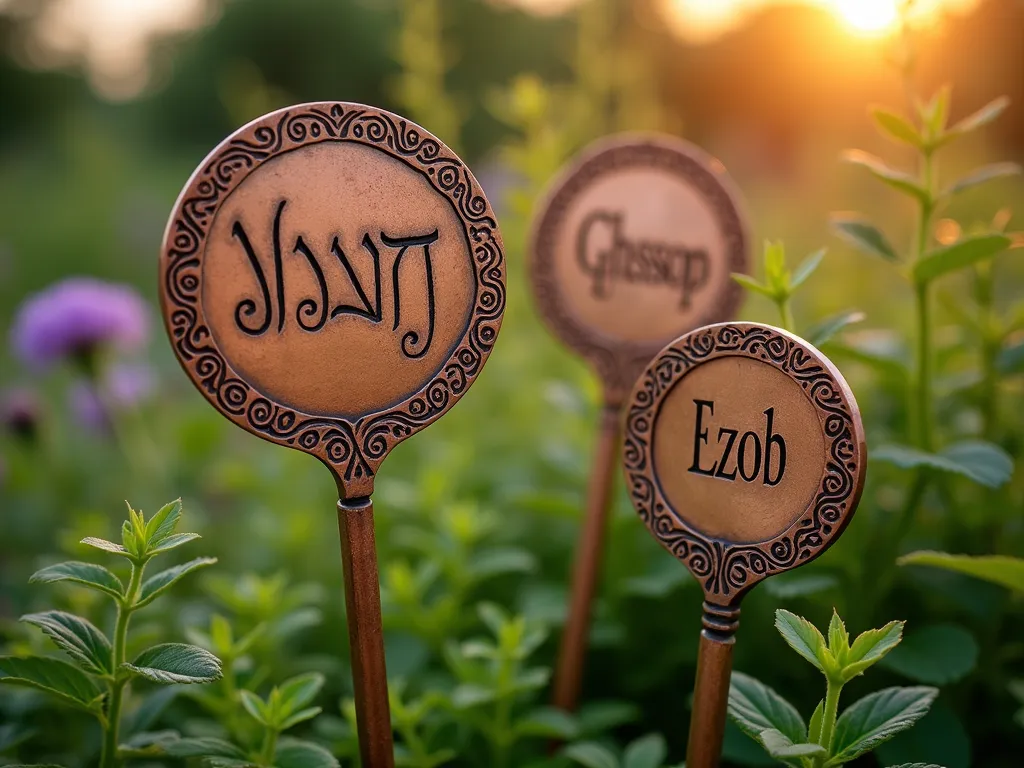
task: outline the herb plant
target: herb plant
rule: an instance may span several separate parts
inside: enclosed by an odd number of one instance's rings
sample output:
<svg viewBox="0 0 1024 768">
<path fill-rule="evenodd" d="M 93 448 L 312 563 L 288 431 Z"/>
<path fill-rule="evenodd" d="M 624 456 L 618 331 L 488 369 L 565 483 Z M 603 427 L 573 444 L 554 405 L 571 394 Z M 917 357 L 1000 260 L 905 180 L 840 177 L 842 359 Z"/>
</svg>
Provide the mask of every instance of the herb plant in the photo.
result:
<svg viewBox="0 0 1024 768">
<path fill-rule="evenodd" d="M 116 606 L 116 620 L 112 639 L 86 618 L 56 609 L 22 616 L 22 621 L 40 628 L 70 659 L 72 664 L 49 656 L 0 657 L 0 683 L 28 687 L 45 692 L 61 704 L 86 711 L 98 720 L 103 732 L 100 768 L 112 768 L 121 765 L 121 751 L 130 753 L 147 742 L 145 735 L 134 735 L 135 741 L 121 749 L 119 739 L 125 699 L 132 681 L 140 678 L 162 685 L 215 682 L 221 675 L 221 664 L 214 655 L 197 646 L 181 643 L 159 643 L 144 650 L 128 662 L 129 624 L 134 613 L 151 604 L 187 574 L 216 562 L 214 558 L 200 557 L 143 578 L 146 567 L 152 559 L 200 537 L 194 533 L 176 533 L 182 511 L 180 499 L 164 506 L 149 520 L 129 506 L 129 516 L 121 527 L 121 544 L 89 536 L 80 542 L 125 559 L 130 569 L 127 587 L 113 571 L 94 563 L 73 561 L 47 566 L 30 577 L 30 583 L 68 582 L 102 592 L 112 598 Z"/>
<path fill-rule="evenodd" d="M 756 740 L 778 762 L 798 768 L 829 768 L 845 765 L 912 726 L 927 713 L 939 691 L 931 687 L 893 687 L 869 694 L 839 713 L 839 698 L 844 686 L 883 658 L 901 642 L 904 622 L 895 621 L 861 634 L 852 643 L 844 623 L 834 611 L 826 639 L 814 625 L 802 617 L 781 609 L 776 612 L 776 628 L 792 649 L 822 672 L 826 680 L 826 693 L 807 723 L 788 701 L 753 677 L 737 672 L 732 675 L 729 697 L 729 714 L 743 732 Z"/>
</svg>

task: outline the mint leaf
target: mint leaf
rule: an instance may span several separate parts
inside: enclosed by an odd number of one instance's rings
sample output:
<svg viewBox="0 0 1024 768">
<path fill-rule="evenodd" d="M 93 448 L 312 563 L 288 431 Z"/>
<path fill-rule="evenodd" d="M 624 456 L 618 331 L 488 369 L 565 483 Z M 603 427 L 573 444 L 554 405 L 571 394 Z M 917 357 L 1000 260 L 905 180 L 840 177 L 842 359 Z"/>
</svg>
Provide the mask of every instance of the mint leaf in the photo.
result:
<svg viewBox="0 0 1024 768">
<path fill-rule="evenodd" d="M 883 233 L 872 224 L 860 216 L 849 214 L 833 214 L 829 221 L 832 227 L 840 237 L 860 250 L 872 255 L 879 256 L 887 261 L 894 263 L 900 262 L 896 252 Z"/>
<path fill-rule="evenodd" d="M 952 272 L 992 258 L 1008 249 L 1012 243 L 1011 238 L 1001 234 L 989 234 L 966 238 L 951 245 L 932 251 L 924 256 L 913 265 L 912 272 L 915 282 L 921 285 Z"/>
<path fill-rule="evenodd" d="M 820 700 L 812 715 L 808 725 L 808 741 L 814 743 L 819 743 L 820 741 L 824 715 L 824 700 Z"/>
<path fill-rule="evenodd" d="M 122 583 L 116 575 L 104 567 L 96 564 L 77 561 L 70 561 L 52 565 L 39 570 L 30 577 L 29 583 L 49 583 L 63 581 L 68 581 L 102 591 L 116 598 L 123 598 L 124 588 Z"/>
<path fill-rule="evenodd" d="M 157 573 L 149 577 L 142 583 L 139 595 L 139 599 L 136 606 L 141 607 L 150 603 L 180 579 L 189 573 L 202 567 L 217 563 L 217 558 L 200 557 Z"/>
<path fill-rule="evenodd" d="M 167 504 L 158 511 L 146 525 L 145 534 L 146 540 L 150 549 L 158 545 L 172 534 L 180 521 L 182 510 L 182 503 L 180 498 Z"/>
<path fill-rule="evenodd" d="M 79 542 L 104 551 L 120 555 L 134 560 L 133 554 L 127 550 L 124 546 L 102 539 L 94 537 L 86 537 Z"/>
<path fill-rule="evenodd" d="M 628 744 L 623 754 L 622 768 L 661 768 L 667 755 L 667 748 L 664 738 L 658 734 L 649 734 L 635 740 Z"/>
<path fill-rule="evenodd" d="M 858 636 L 852 645 L 842 670 L 842 677 L 844 682 L 856 677 L 881 659 L 901 642 L 904 622 L 894 621 L 881 628 L 866 631 Z"/>
<path fill-rule="evenodd" d="M 59 647 L 74 661 L 87 672 L 100 675 L 111 674 L 113 667 L 113 653 L 111 644 L 104 634 L 88 620 L 66 612 L 58 611 L 49 611 L 21 616 L 20 621 L 39 627 Z"/>
<path fill-rule="evenodd" d="M 152 647 L 144 651 L 131 663 L 126 663 L 122 666 L 134 674 L 161 684 L 183 683 L 188 684 L 213 682 L 221 677 L 220 661 L 209 652 L 196 646 L 180 643 L 168 643 Z"/>
<path fill-rule="evenodd" d="M 949 624 L 937 624 L 918 629 L 908 634 L 903 640 L 882 662 L 881 666 L 904 675 L 917 682 L 935 685 L 944 685 L 962 679 L 975 668 L 979 653 L 978 645 L 971 633 L 961 626 Z"/>
<path fill-rule="evenodd" d="M 822 756 L 827 754 L 825 748 L 818 744 L 813 744 L 805 742 L 795 743 L 776 729 L 768 729 L 759 734 L 758 739 L 771 756 L 789 763 L 794 758 Z"/>
<path fill-rule="evenodd" d="M 274 760 L 274 768 L 339 768 L 339 762 L 324 748 L 315 743 L 293 739 L 283 739 L 277 747 Z"/>
<path fill-rule="evenodd" d="M 927 687 L 888 688 L 866 696 L 849 707 L 837 720 L 833 740 L 833 755 L 825 766 L 842 765 L 870 751 L 899 733 L 911 727 L 927 713 L 938 693 L 938 689 Z"/>
<path fill-rule="evenodd" d="M 0 657 L 0 683 L 34 688 L 53 695 L 66 704 L 92 712 L 100 711 L 103 692 L 95 680 L 76 667 L 57 659 L 41 657 Z"/>
<path fill-rule="evenodd" d="M 913 124 L 905 118 L 882 107 L 874 107 L 870 111 L 875 122 L 885 135 L 898 141 L 920 148 L 924 146 L 924 139 Z"/>
<path fill-rule="evenodd" d="M 919 551 L 903 556 L 897 561 L 899 565 L 920 565 L 936 567 L 957 572 L 997 584 L 1018 592 L 1024 592 L 1024 559 L 996 555 L 982 556 L 957 555 L 939 552 Z"/>
<path fill-rule="evenodd" d="M 243 706 L 250 715 L 261 724 L 269 727 L 271 724 L 271 719 L 269 710 L 267 706 L 260 697 L 248 690 L 240 690 L 240 695 Z"/>
<path fill-rule="evenodd" d="M 996 488 L 1006 483 L 1013 474 L 1013 460 L 1003 449 L 993 444 L 982 441 L 963 441 L 949 446 L 940 453 L 928 453 L 912 447 L 899 445 L 883 445 L 871 451 L 871 459 L 890 463 L 904 469 L 924 467 L 940 471 L 959 474 L 987 487 Z"/>
<path fill-rule="evenodd" d="M 915 178 L 904 172 L 888 167 L 881 159 L 861 150 L 847 150 L 840 155 L 842 160 L 863 168 L 876 178 L 892 188 L 909 195 L 921 202 L 926 203 L 930 201 L 930 193 Z"/>
<path fill-rule="evenodd" d="M 789 646 L 820 670 L 828 674 L 828 664 L 833 660 L 827 649 L 825 640 L 821 633 L 815 626 L 805 619 L 780 608 L 776 613 L 775 626 Z"/>
<path fill-rule="evenodd" d="M 600 744 L 593 742 L 581 742 L 567 746 L 563 753 L 567 757 L 586 768 L 619 768 L 619 764 L 614 754 Z"/>
<path fill-rule="evenodd" d="M 283 717 L 288 717 L 292 713 L 304 707 L 312 701 L 323 686 L 325 679 L 322 674 L 313 672 L 300 675 L 289 679 L 279 687 L 280 703 L 280 712 Z"/>
<path fill-rule="evenodd" d="M 795 270 L 789 282 L 788 287 L 790 291 L 794 291 L 799 287 L 817 270 L 827 251 L 826 247 L 821 249 L 809 255 Z"/>
<path fill-rule="evenodd" d="M 318 706 L 314 706 L 300 710 L 283 719 L 278 728 L 281 732 L 289 729 L 300 723 L 314 718 L 322 712 L 322 708 Z"/>
<path fill-rule="evenodd" d="M 743 732 L 755 739 L 759 739 L 761 733 L 766 730 L 776 729 L 794 743 L 805 742 L 807 735 L 803 720 L 795 708 L 775 691 L 754 678 L 743 673 L 734 671 L 731 676 L 728 700 L 728 713 Z"/>
<path fill-rule="evenodd" d="M 775 299 L 775 291 L 771 288 L 762 284 L 754 278 L 742 273 L 732 273 L 731 276 L 733 280 L 746 289 L 771 299 Z"/>
<path fill-rule="evenodd" d="M 1010 101 L 1008 97 L 1003 96 L 991 101 L 979 110 L 955 124 L 942 136 L 940 143 L 944 144 L 951 140 L 978 129 L 994 121 L 1009 105 Z"/>
<path fill-rule="evenodd" d="M 171 535 L 162 540 L 159 546 L 149 550 L 148 554 L 154 555 L 163 553 L 196 539 L 201 538 L 199 534 L 193 533 L 184 533 Z"/>
</svg>

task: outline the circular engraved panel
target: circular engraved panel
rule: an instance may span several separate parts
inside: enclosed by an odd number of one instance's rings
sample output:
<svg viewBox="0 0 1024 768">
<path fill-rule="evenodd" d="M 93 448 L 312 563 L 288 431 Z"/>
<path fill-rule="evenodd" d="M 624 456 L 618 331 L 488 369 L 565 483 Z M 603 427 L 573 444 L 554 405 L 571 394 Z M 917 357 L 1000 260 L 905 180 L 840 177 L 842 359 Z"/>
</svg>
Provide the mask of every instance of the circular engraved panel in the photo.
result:
<svg viewBox="0 0 1024 768">
<path fill-rule="evenodd" d="M 729 273 L 747 270 L 747 235 L 736 194 L 720 163 L 689 144 L 668 137 L 628 136 L 600 142 L 587 150 L 555 183 L 540 211 L 532 238 L 531 280 L 541 313 L 555 334 L 594 364 L 611 394 L 625 395 L 641 369 L 666 342 L 695 327 L 731 317 L 742 299 L 742 292 Z"/>
<path fill-rule="evenodd" d="M 628 404 L 624 461 L 632 501 L 651 532 L 701 580 L 709 600 L 730 604 L 762 578 L 812 560 L 840 534 L 856 509 L 866 469 L 866 449 L 857 405 L 841 374 L 819 351 L 793 335 L 771 327 L 745 323 L 714 325 L 694 331 L 667 346 L 642 373 Z"/>
<path fill-rule="evenodd" d="M 505 305 L 503 248 L 495 217 L 476 180 L 458 157 L 423 129 L 391 113 L 357 104 L 321 103 L 294 106 L 259 118 L 230 136 L 203 161 L 181 194 L 168 223 L 161 261 L 161 295 L 167 329 L 180 362 L 202 393 L 231 420 L 261 437 L 312 453 L 329 465 L 350 496 L 369 494 L 376 469 L 392 446 L 443 414 L 476 378 L 494 343 Z"/>
</svg>

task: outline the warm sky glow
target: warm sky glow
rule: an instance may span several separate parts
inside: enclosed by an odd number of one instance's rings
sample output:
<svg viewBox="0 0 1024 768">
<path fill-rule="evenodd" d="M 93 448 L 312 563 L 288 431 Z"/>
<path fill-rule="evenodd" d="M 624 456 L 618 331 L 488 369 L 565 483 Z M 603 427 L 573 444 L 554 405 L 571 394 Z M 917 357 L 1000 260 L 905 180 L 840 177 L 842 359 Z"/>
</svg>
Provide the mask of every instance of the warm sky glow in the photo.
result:
<svg viewBox="0 0 1024 768">
<path fill-rule="evenodd" d="M 800 4 L 824 7 L 836 16 L 852 34 L 866 36 L 881 36 L 894 32 L 898 27 L 898 7 L 901 0 L 661 0 L 665 15 L 684 38 L 701 41 L 712 40 L 743 22 L 751 14 L 768 6 L 787 4 L 793 5 Z M 943 12 L 964 12 L 974 7 L 979 0 L 916 0 L 912 16 L 915 23 L 933 23 L 941 19 Z"/>
</svg>

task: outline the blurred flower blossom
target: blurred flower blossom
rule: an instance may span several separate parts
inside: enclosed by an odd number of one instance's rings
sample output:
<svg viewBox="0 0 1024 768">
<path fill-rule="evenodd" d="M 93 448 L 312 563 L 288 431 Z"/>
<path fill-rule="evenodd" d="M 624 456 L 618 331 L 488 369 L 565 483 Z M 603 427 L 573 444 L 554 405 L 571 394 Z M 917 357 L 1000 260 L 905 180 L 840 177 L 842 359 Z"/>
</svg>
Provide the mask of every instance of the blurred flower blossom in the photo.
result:
<svg viewBox="0 0 1024 768">
<path fill-rule="evenodd" d="M 130 350 L 142 346 L 148 338 L 149 322 L 147 304 L 131 287 L 90 278 L 77 277 L 64 280 L 26 299 L 18 311 L 11 332 L 11 343 L 17 357 L 31 367 L 42 368 L 66 357 L 86 362 L 99 347 L 110 345 L 123 350 Z"/>
<path fill-rule="evenodd" d="M 107 430 L 110 426 L 109 409 L 119 410 L 131 408 L 145 401 L 155 391 L 155 380 L 151 368 L 142 364 L 130 364 L 120 363 L 112 366 L 106 371 L 100 384 L 102 391 L 98 392 L 94 383 L 84 380 L 79 380 L 70 387 L 68 393 L 70 409 L 78 422 L 85 427 L 94 430 Z"/>
<path fill-rule="evenodd" d="M 38 399 L 32 391 L 24 388 L 13 388 L 5 391 L 0 399 L 0 421 L 6 429 L 19 438 L 30 441 L 36 436 L 40 420 L 41 411 Z"/>
</svg>

